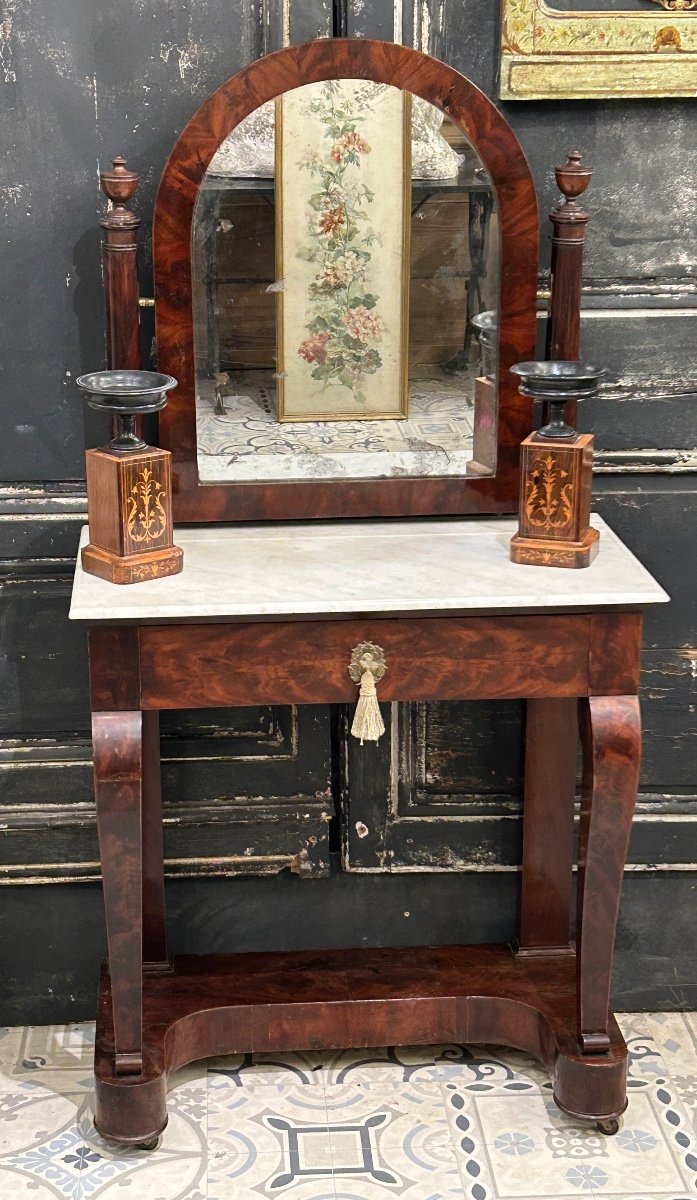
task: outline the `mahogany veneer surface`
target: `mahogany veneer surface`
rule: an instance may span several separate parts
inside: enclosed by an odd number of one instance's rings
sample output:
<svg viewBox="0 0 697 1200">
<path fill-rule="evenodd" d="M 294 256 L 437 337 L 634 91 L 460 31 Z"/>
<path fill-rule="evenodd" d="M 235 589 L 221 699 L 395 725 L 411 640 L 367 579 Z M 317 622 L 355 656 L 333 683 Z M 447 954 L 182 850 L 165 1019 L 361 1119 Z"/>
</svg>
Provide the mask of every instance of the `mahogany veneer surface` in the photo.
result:
<svg viewBox="0 0 697 1200">
<path fill-rule="evenodd" d="M 519 446 L 532 427 L 532 406 L 519 392 L 509 367 L 534 355 L 539 232 L 537 201 L 531 172 L 515 134 L 490 99 L 459 72 L 421 52 L 385 41 L 331 38 L 290 47 L 259 59 L 224 83 L 193 115 L 174 145 L 159 185 L 153 224 L 153 247 L 158 367 L 180 381 L 160 419 L 163 444 L 173 452 L 174 516 L 178 522 L 274 520 L 465 513 L 514 512 L 517 503 Z M 443 111 L 462 130 L 486 167 L 496 193 L 500 233 L 499 349 L 496 475 L 490 477 L 459 479 L 418 478 L 201 486 L 198 479 L 195 418 L 195 369 L 191 269 L 191 230 L 199 187 L 217 147 L 250 112 L 287 90 L 331 78 L 371 79 L 413 92 Z"/>
<path fill-rule="evenodd" d="M 111 988 L 107 969 L 102 975 L 96 1056 L 98 1126 L 107 1118 L 110 1135 L 137 1142 L 155 1135 L 166 1123 L 166 1073 L 194 1060 L 219 1054 L 370 1046 L 402 1041 L 413 1044 L 484 1041 L 510 1045 L 534 1053 L 555 1075 L 555 1096 L 561 1105 L 573 1103 L 576 1115 L 613 1116 L 623 1111 L 626 1049 L 614 1017 L 609 1019 L 610 1049 L 600 1059 L 583 1059 L 576 1040 L 576 994 L 574 958 L 562 956 L 518 959 L 504 946 L 448 946 L 174 958 L 172 973 L 144 975 L 143 1004 L 144 1061 L 142 1075 L 112 1079 Z"/>
<path fill-rule="evenodd" d="M 506 557 L 513 522 L 435 523 L 423 526 L 318 529 L 189 531 L 190 546 L 202 548 L 203 572 L 172 577 L 144 586 L 139 600 L 78 570 L 73 615 L 88 622 L 96 797 L 110 961 L 100 992 L 96 1050 L 97 1124 L 105 1135 L 127 1143 L 151 1142 L 166 1124 L 167 1074 L 188 1061 L 216 1054 L 394 1043 L 492 1042 L 525 1048 L 549 1067 L 558 1104 L 576 1117 L 599 1120 L 617 1116 L 625 1106 L 627 1051 L 609 1007 L 614 935 L 638 778 L 641 733 L 637 695 L 642 605 L 666 600 L 665 593 L 604 525 L 597 563 L 582 573 L 515 566 Z M 527 698 L 524 845 L 516 954 L 506 947 L 466 946 L 181 958 L 167 970 L 157 720 L 159 708 L 301 703 L 351 702 L 357 693 L 347 669 L 353 647 L 366 639 L 382 645 L 388 665 L 377 691 L 382 700 L 514 697 Z M 581 720 L 584 769 L 576 896 L 576 949 L 570 931 L 577 705 Z M 525 613 L 515 606 L 517 587 L 528 588 Z M 430 572 L 413 577 L 427 560 Z M 288 564 L 279 580 L 278 560 Z"/>
</svg>

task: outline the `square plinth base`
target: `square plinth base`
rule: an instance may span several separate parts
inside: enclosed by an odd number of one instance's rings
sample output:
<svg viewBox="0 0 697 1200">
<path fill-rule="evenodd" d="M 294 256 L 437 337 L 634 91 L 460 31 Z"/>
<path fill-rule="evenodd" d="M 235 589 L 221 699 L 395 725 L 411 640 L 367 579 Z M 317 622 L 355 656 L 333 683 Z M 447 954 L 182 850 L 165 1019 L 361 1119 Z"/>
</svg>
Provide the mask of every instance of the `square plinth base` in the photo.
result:
<svg viewBox="0 0 697 1200">
<path fill-rule="evenodd" d="M 589 566 L 597 554 L 599 546 L 599 533 L 594 528 L 589 528 L 581 541 L 565 542 L 531 538 L 517 534 L 510 540 L 510 560 L 519 564 L 572 568 L 583 568 Z"/>
<path fill-rule="evenodd" d="M 82 566 L 85 571 L 116 584 L 130 584 L 172 575 L 180 573 L 183 566 L 183 552 L 180 547 L 173 546 L 158 550 L 126 556 L 120 556 L 92 544 L 89 544 L 82 549 L 81 556 Z"/>
</svg>

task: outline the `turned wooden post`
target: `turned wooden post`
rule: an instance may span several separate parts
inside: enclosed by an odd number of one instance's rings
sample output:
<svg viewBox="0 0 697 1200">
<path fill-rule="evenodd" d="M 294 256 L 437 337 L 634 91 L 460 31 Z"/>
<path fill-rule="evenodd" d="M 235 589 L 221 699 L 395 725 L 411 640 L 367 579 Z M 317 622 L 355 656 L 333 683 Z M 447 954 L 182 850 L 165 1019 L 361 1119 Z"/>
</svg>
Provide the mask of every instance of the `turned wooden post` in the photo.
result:
<svg viewBox="0 0 697 1200">
<path fill-rule="evenodd" d="M 105 232 L 103 243 L 103 270 L 105 297 L 107 337 L 107 366 L 112 369 L 138 369 L 141 365 L 139 316 L 139 293 L 137 269 L 137 232 L 141 222 L 126 206 L 136 191 L 139 183 L 139 176 L 126 168 L 126 158 L 118 156 L 112 160 L 112 169 L 100 173 L 100 184 L 112 206 L 99 223 Z"/>
<path fill-rule="evenodd" d="M 577 360 L 580 356 L 580 324 L 583 257 L 586 229 L 590 217 L 577 200 L 588 188 L 592 175 L 592 169 L 583 165 L 579 151 L 571 151 L 564 166 L 555 168 L 556 181 L 563 198 L 549 216 L 553 226 L 550 291 L 547 327 L 546 358 L 550 360 Z M 576 422 L 576 403 L 569 402 L 564 415 L 571 425 Z"/>
</svg>

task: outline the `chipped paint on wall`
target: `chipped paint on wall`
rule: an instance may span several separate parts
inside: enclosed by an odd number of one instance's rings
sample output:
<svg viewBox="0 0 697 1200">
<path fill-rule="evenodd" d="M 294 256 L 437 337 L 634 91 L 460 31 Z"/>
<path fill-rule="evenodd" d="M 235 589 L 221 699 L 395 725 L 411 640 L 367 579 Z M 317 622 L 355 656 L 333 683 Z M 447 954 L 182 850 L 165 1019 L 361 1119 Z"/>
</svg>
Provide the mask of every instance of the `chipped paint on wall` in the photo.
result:
<svg viewBox="0 0 697 1200">
<path fill-rule="evenodd" d="M 181 80 L 188 86 L 192 94 L 207 94 L 209 89 L 202 81 L 202 69 L 204 65 L 211 57 L 214 51 L 214 47 L 207 47 L 201 42 L 195 40 L 190 30 L 183 45 L 176 43 L 160 43 L 160 59 L 166 63 L 174 63 L 178 69 Z"/>
<path fill-rule="evenodd" d="M 17 76 L 13 64 L 13 45 L 12 41 L 14 21 L 17 7 L 16 0 L 6 0 L 2 7 L 2 19 L 0 23 L 0 71 L 6 84 L 16 82 Z"/>
<path fill-rule="evenodd" d="M 403 19 L 404 15 L 403 8 L 403 0 L 394 0 L 393 15 L 393 41 L 398 44 L 403 44 Z"/>
<path fill-rule="evenodd" d="M 73 48 L 66 42 L 62 41 L 54 44 L 42 43 L 35 38 L 35 46 L 45 59 L 52 64 L 59 77 L 75 84 L 84 95 L 91 96 L 93 91 L 93 78 L 88 76 L 81 76 L 73 61 Z M 20 43 L 23 38 L 19 38 Z"/>
<path fill-rule="evenodd" d="M 430 37 L 430 14 L 426 0 L 415 0 L 414 17 L 414 46 L 424 52 L 428 52 Z"/>
<path fill-rule="evenodd" d="M 413 17 L 413 44 L 415 48 L 438 57 L 438 48 L 444 30 L 445 14 L 445 0 L 414 0 Z"/>
<path fill-rule="evenodd" d="M 29 193 L 26 185 L 14 183 L 0 186 L 0 203 L 5 213 L 12 207 L 17 207 L 26 204 L 30 207 Z M 26 216 L 32 215 L 28 210 Z"/>
</svg>

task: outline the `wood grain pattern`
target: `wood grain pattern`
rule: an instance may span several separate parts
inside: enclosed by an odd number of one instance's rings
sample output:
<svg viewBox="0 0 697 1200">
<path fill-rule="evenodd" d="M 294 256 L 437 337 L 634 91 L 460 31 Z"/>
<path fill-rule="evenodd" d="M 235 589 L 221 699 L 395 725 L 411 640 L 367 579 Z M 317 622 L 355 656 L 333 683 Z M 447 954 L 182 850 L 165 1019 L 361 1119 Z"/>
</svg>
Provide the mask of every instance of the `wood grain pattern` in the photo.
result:
<svg viewBox="0 0 697 1200">
<path fill-rule="evenodd" d="M 523 831 L 523 850 L 517 952 L 524 955 L 566 951 L 571 953 L 570 934 L 571 887 L 574 841 L 574 809 L 577 757 L 577 702 L 572 698 L 558 700 L 540 699 L 527 701 Z"/>
<path fill-rule="evenodd" d="M 142 1068 L 142 845 L 141 822 L 143 790 L 143 760 L 142 717 L 140 712 L 94 712 L 92 718 L 95 794 L 110 968 L 114 998 L 113 1026 L 114 1048 L 114 1067 L 117 1073 L 138 1075 Z"/>
<path fill-rule="evenodd" d="M 104 448 L 88 449 L 85 454 L 85 463 L 90 523 L 90 540 L 92 544 L 116 554 L 123 554 L 123 539 L 121 531 L 121 503 L 118 467 L 118 460 Z"/>
<path fill-rule="evenodd" d="M 592 169 L 584 166 L 581 155 L 574 151 L 568 157 L 564 166 L 555 168 L 556 181 L 563 198 L 549 216 L 553 226 L 549 311 L 546 336 L 546 358 L 552 360 L 577 360 L 580 356 L 581 301 L 584 247 L 589 215 L 578 202 L 578 197 L 586 191 L 592 176 Z M 577 404 L 574 399 L 565 405 L 565 420 L 572 425 L 576 424 Z"/>
<path fill-rule="evenodd" d="M 156 970 L 169 969 L 167 948 L 165 916 L 164 869 L 160 752 L 160 723 L 158 711 L 142 712 L 143 801 L 142 806 L 142 891 L 143 961 L 146 969 Z"/>
<path fill-rule="evenodd" d="M 528 1050 L 554 1072 L 556 1103 L 573 1114 L 596 1119 L 618 1115 L 625 1108 L 626 1048 L 614 1018 L 610 1025 L 611 1047 L 603 1060 L 581 1059 L 576 1042 L 574 960 L 561 956 L 544 959 L 514 959 L 505 947 L 489 946 L 412 947 L 407 950 L 351 950 L 175 958 L 173 976 L 145 976 L 143 1001 L 145 1058 L 141 1077 L 114 1076 L 111 990 L 107 971 L 102 975 L 95 1061 L 97 1081 L 96 1125 L 104 1135 L 126 1143 L 146 1141 L 158 1134 L 166 1122 L 166 1075 L 187 1062 L 216 1054 L 373 1046 L 392 1042 L 398 1029 L 400 1038 L 412 1044 L 489 1041 Z"/>
<path fill-rule="evenodd" d="M 135 710 L 140 708 L 140 665 L 139 628 L 135 626 L 98 626 L 88 630 L 88 643 L 91 708 L 93 712 L 106 711 Z"/>
<path fill-rule="evenodd" d="M 173 149 L 161 179 L 154 216 L 153 237 L 158 358 L 159 368 L 180 380 L 161 419 L 162 441 L 173 453 L 174 511 L 175 522 L 444 514 L 515 511 L 517 501 L 519 445 L 532 426 L 531 402 L 520 396 L 508 369 L 516 362 L 534 356 L 538 236 L 537 200 L 530 171 L 516 136 L 491 101 L 457 71 L 415 50 L 388 42 L 359 39 L 322 39 L 276 52 L 258 60 L 223 84 L 188 122 Z M 227 135 L 255 108 L 289 89 L 329 78 L 369 78 L 412 91 L 445 112 L 466 135 L 487 169 L 496 190 L 501 232 L 500 346 L 499 351 L 498 459 L 496 477 L 457 479 L 399 479 L 238 485 L 202 487 L 198 484 L 194 402 L 195 392 L 190 252 L 192 219 L 199 186 L 214 152 Z"/>
<path fill-rule="evenodd" d="M 591 478 L 594 438 L 591 434 L 582 435 L 572 444 L 542 440 L 533 434 L 523 442 L 521 449 L 521 500 L 519 518 L 519 536 L 554 541 L 573 542 L 580 541 L 588 529 L 591 504 Z"/>
<path fill-rule="evenodd" d="M 81 550 L 83 570 L 117 584 L 129 584 L 179 573 L 183 565 L 183 552 L 173 544 L 171 457 L 168 451 L 151 448 L 137 453 L 121 454 L 110 451 L 108 447 L 88 450 L 85 455 L 87 479 L 90 543 Z"/>
<path fill-rule="evenodd" d="M 137 259 L 138 251 L 137 238 L 141 220 L 126 206 L 139 187 L 139 175 L 128 169 L 126 159 L 120 155 L 112 160 L 112 168 L 100 173 L 100 185 L 111 204 L 99 223 L 104 233 L 102 245 L 102 268 L 106 333 L 107 367 L 111 369 L 139 369 L 141 365 L 139 290 Z M 136 417 L 133 430 L 142 438 L 144 421 L 142 417 Z M 113 421 L 113 432 L 117 433 L 117 422 Z"/>
<path fill-rule="evenodd" d="M 104 1135 L 128 1143 L 151 1141 L 165 1125 L 167 1074 L 187 1062 L 211 1055 L 266 1050 L 365 1046 L 399 1039 L 413 1044 L 447 1041 L 499 1042 L 531 1051 L 554 1073 L 556 1103 L 576 1117 L 599 1119 L 618 1115 L 626 1104 L 626 1049 L 609 1009 L 610 975 L 622 877 L 638 775 L 640 728 L 635 694 L 587 696 L 591 681 L 612 691 L 637 669 L 639 622 L 635 613 L 600 614 L 551 615 L 301 621 L 97 628 L 89 634 L 93 699 L 115 709 L 93 713 L 95 780 L 110 962 L 100 993 L 96 1056 L 97 1124 Z M 353 648 L 361 641 L 375 641 L 384 651 L 388 671 L 379 683 L 381 700 L 528 697 L 525 833 L 518 954 L 503 947 L 453 947 L 182 959 L 166 962 L 156 709 L 285 702 L 314 703 L 354 700 L 356 690 L 347 670 Z M 579 856 L 577 955 L 569 944 L 575 744 L 574 713 L 577 697 L 582 697 L 584 787 Z"/>
<path fill-rule="evenodd" d="M 119 465 L 120 512 L 123 529 L 123 553 L 128 555 L 172 547 L 173 531 L 171 495 L 171 457 L 167 451 L 153 450 L 146 453 L 123 456 Z M 149 507 L 152 523 L 149 528 L 144 494 L 147 490 L 149 498 Z"/>
<path fill-rule="evenodd" d="M 386 649 L 389 670 L 380 684 L 380 700 L 518 697 L 635 693 L 638 689 L 641 613 L 529 616 L 369 619 L 358 621 L 298 621 L 193 625 L 97 626 L 88 631 L 93 710 L 287 703 L 352 702 L 357 692 L 346 671 L 352 647 L 363 640 L 372 640 Z"/>
<path fill-rule="evenodd" d="M 591 626 L 589 693 L 601 695 L 618 694 L 632 695 L 637 693 L 639 688 L 640 662 L 643 617 L 641 612 L 592 613 Z"/>
<path fill-rule="evenodd" d="M 183 553 L 180 548 L 173 546 L 124 557 L 92 545 L 86 545 L 81 552 L 82 569 L 117 585 L 127 585 L 177 574 L 183 569 Z"/>
<path fill-rule="evenodd" d="M 608 1027 L 612 962 L 624 867 L 637 791 L 641 752 L 641 726 L 639 704 L 637 696 L 602 697 L 580 701 L 584 767 L 578 862 L 577 913 L 578 1027 L 580 1044 L 586 1054 L 606 1053 L 611 1043 Z"/>
<path fill-rule="evenodd" d="M 581 435 L 573 443 L 543 439 L 532 433 L 521 445 L 521 480 L 518 531 L 511 540 L 510 557 L 513 562 L 531 565 L 578 568 L 588 567 L 598 551 L 599 533 L 589 526 L 591 499 L 594 436 L 589 434 Z"/>
<path fill-rule="evenodd" d="M 90 540 L 90 544 L 118 556 L 137 554 L 150 550 L 168 548 L 172 545 L 171 478 L 171 457 L 169 452 L 154 448 L 138 453 L 118 455 L 102 448 L 87 450 L 86 461 Z M 141 518 L 136 522 L 129 519 L 130 515 L 141 517 L 143 506 L 137 490 L 145 481 L 151 484 L 153 517 L 152 527 L 146 534 Z M 156 513 L 153 505 L 160 502 Z"/>
<path fill-rule="evenodd" d="M 272 703 L 354 703 L 358 692 L 347 671 L 352 648 L 363 641 L 373 641 L 384 648 L 388 669 L 377 690 L 381 701 L 536 696 L 579 696 L 587 693 L 590 617 L 571 615 L 546 617 L 416 618 L 393 620 L 272 622 L 249 625 L 143 626 L 140 633 L 143 708 L 176 708 Z"/>
<path fill-rule="evenodd" d="M 137 267 L 137 233 L 141 222 L 126 206 L 137 190 L 139 183 L 139 175 L 127 169 L 126 159 L 119 156 L 113 160 L 111 169 L 100 173 L 100 185 L 112 205 L 100 221 L 104 234 L 102 255 L 107 341 L 107 364 L 110 369 L 141 368 L 139 314 L 139 293 Z"/>
</svg>

